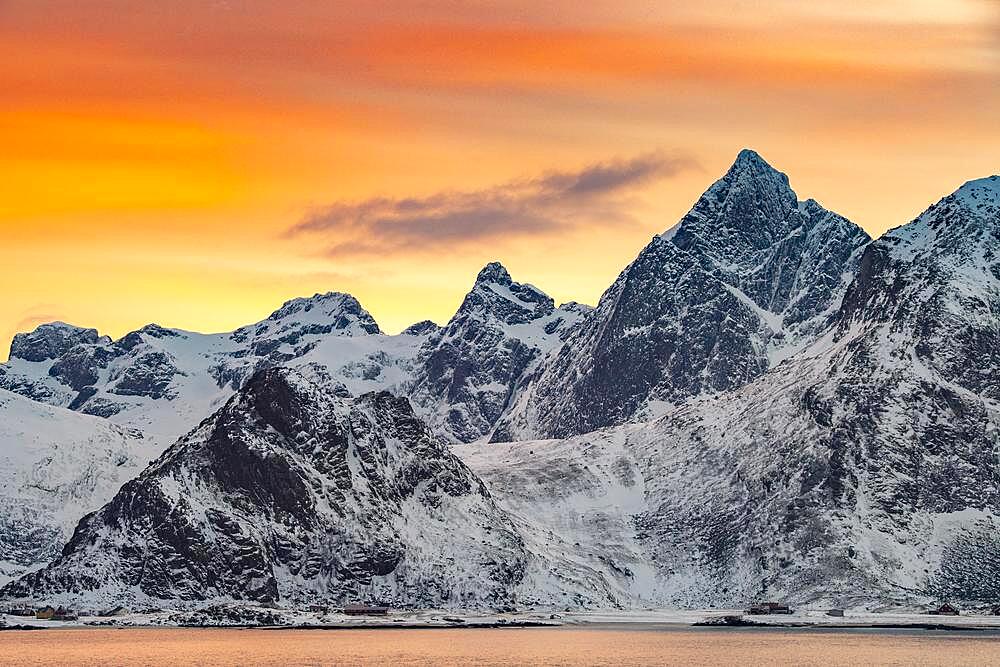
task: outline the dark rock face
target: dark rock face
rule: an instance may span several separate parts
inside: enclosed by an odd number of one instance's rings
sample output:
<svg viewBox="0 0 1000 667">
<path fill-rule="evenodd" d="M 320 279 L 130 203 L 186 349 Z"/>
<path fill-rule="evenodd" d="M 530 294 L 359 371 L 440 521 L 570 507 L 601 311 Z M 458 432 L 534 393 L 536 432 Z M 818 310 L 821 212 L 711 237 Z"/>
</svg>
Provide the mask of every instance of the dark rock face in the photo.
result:
<svg viewBox="0 0 1000 667">
<path fill-rule="evenodd" d="M 397 605 L 506 605 L 525 568 L 525 555 L 520 538 L 476 477 L 432 437 L 405 400 L 383 392 L 346 400 L 292 370 L 274 369 L 258 373 L 224 408 L 164 454 L 139 477 L 125 485 L 107 506 L 83 519 L 57 562 L 6 587 L 2 595 L 20 597 L 81 593 L 117 599 L 196 600 L 224 598 L 260 601 L 321 599 L 336 602 L 376 599 Z"/>
<path fill-rule="evenodd" d="M 153 399 L 159 399 L 168 396 L 168 390 L 175 375 L 180 373 L 170 355 L 164 352 L 151 350 L 135 356 L 133 363 L 123 368 L 119 374 L 114 374 L 111 393 L 127 396 L 146 396 Z"/>
<path fill-rule="evenodd" d="M 104 360 L 95 359 L 95 346 L 79 345 L 72 348 L 57 358 L 49 369 L 48 374 L 77 391 L 94 384 L 99 380 L 99 370 Z"/>
<path fill-rule="evenodd" d="M 78 344 L 85 343 L 97 343 L 100 338 L 96 329 L 87 329 L 57 322 L 38 326 L 34 331 L 15 335 L 10 350 L 10 357 L 32 362 L 40 362 L 58 358 Z"/>
<path fill-rule="evenodd" d="M 419 354 L 416 374 L 411 392 L 413 399 L 431 415 L 432 426 L 459 441 L 470 442 L 489 433 L 508 406 L 521 379 L 536 360 L 559 340 L 558 336 L 582 318 L 582 309 L 576 303 L 569 310 L 556 309 L 552 299 L 533 286 L 514 282 L 505 267 L 495 262 L 487 265 L 478 275 L 474 286 L 447 325 L 429 337 Z"/>
<path fill-rule="evenodd" d="M 727 174 L 714 184 L 672 230 L 654 239 L 603 295 L 595 311 L 540 368 L 519 408 L 504 418 L 496 438 L 559 437 L 621 423 L 642 414 L 652 400 L 675 405 L 692 396 L 736 388 L 760 376 L 772 365 L 825 329 L 837 307 L 868 237 L 861 229 L 810 200 L 799 203 L 786 178 L 751 151 L 743 151 Z"/>
</svg>

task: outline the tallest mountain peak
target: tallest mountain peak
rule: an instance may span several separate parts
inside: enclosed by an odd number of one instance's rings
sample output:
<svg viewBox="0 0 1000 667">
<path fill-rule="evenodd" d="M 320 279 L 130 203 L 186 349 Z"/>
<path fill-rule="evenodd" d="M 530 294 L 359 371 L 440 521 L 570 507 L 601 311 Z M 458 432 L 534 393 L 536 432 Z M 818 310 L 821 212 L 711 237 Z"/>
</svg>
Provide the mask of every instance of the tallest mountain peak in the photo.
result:
<svg viewBox="0 0 1000 667">
<path fill-rule="evenodd" d="M 685 234 L 673 233 L 674 244 L 683 246 L 692 234 L 708 240 L 726 228 L 742 238 L 742 242 L 737 242 L 734 252 L 738 254 L 750 249 L 758 250 L 787 235 L 798 222 L 792 214 L 798 206 L 797 196 L 790 186 L 787 176 L 773 167 L 752 149 L 742 149 L 725 175 L 710 186 L 687 215 L 681 221 L 678 230 L 689 232 Z M 732 255 L 724 248 L 716 248 L 723 255 Z M 711 243 L 723 243 L 724 239 L 717 239 Z"/>
<path fill-rule="evenodd" d="M 738 154 L 734 162 L 726 174 L 726 178 L 743 175 L 757 179 L 764 177 L 771 179 L 776 179 L 788 188 L 788 177 L 773 167 L 755 151 L 745 147 Z"/>
<path fill-rule="evenodd" d="M 759 163 L 767 165 L 766 161 L 754 150 L 748 148 L 744 148 L 737 154 L 736 163 Z"/>
</svg>

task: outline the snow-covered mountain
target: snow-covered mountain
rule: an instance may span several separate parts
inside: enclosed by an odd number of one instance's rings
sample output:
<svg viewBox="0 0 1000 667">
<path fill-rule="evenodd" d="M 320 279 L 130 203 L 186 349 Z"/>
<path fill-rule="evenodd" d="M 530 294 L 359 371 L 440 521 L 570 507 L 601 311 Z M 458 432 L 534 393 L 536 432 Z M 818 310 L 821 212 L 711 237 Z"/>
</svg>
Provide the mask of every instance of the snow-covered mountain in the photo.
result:
<svg viewBox="0 0 1000 667">
<path fill-rule="evenodd" d="M 0 422 L 12 430 L 3 444 L 12 451 L 28 447 L 45 433 L 80 434 L 81 441 L 66 435 L 45 440 L 47 448 L 76 452 L 80 469 L 52 467 L 51 475 L 61 475 L 69 485 L 73 474 L 90 475 L 91 460 L 117 459 L 117 451 L 95 443 L 90 431 L 106 425 L 104 440 L 126 433 L 139 444 L 131 447 L 126 462 L 89 494 L 81 492 L 58 498 L 50 495 L 41 503 L 20 498 L 9 501 L 20 507 L 5 512 L 5 534 L 17 538 L 30 523 L 37 534 L 37 549 L 0 543 L 0 561 L 11 561 L 3 570 L 10 576 L 50 560 L 77 519 L 100 504 L 176 440 L 221 407 L 255 372 L 272 367 L 290 367 L 325 373 L 333 384 L 352 394 L 388 390 L 413 397 L 416 410 L 434 427 L 435 436 L 448 440 L 474 439 L 488 433 L 522 375 L 587 309 L 573 303 L 558 309 L 536 288 L 515 283 L 500 264 L 487 265 L 454 318 L 443 328 L 421 321 L 395 337 L 382 334 L 372 317 L 349 294 L 331 293 L 289 301 L 262 322 L 222 334 L 202 334 L 148 325 L 115 341 L 90 329 L 59 323 L 46 324 L 14 339 L 9 363 L 0 366 L 0 387 L 12 392 L 0 404 Z M 21 489 L 22 469 L 13 466 L 0 481 Z M 49 500 L 59 504 L 59 520 L 48 521 Z M 48 415 L 47 430 L 36 427 L 41 418 L 27 419 L 27 413 Z M 46 451 L 23 465 L 47 466 Z"/>
<path fill-rule="evenodd" d="M 222 405 L 253 373 L 268 367 L 320 364 L 355 394 L 382 389 L 411 396 L 415 406 L 438 435 L 449 440 L 470 441 L 490 433 L 522 376 L 582 318 L 589 308 L 573 302 L 556 309 L 551 298 L 533 286 L 514 282 L 504 267 L 495 262 L 484 267 L 456 314 L 444 328 L 425 320 L 394 336 L 382 334 L 376 322 L 354 297 L 338 292 L 290 300 L 266 319 L 225 334 L 199 334 L 150 324 L 115 341 L 92 330 L 61 323 L 40 325 L 34 332 L 16 335 L 8 363 L 0 365 L 0 387 L 49 404 L 103 417 L 146 434 L 164 448 Z"/>
<path fill-rule="evenodd" d="M 494 440 L 565 436 L 655 415 L 694 396 L 743 386 L 812 341 L 828 326 L 856 269 L 862 248 L 870 239 L 863 230 L 811 200 L 799 201 L 785 177 L 752 151 L 743 150 L 727 173 L 709 188 L 676 226 L 653 239 L 604 294 L 592 315 L 540 366 L 537 374 L 495 430 Z"/>
<path fill-rule="evenodd" d="M 383 392 L 351 397 L 318 366 L 297 370 L 278 368 L 260 371 L 218 412 L 168 450 L 101 509 L 85 517 L 56 561 L 5 586 L 0 597 L 91 605 L 136 604 L 181 606 L 221 600 L 297 603 L 375 600 L 401 607 L 509 608 L 624 607 L 654 603 L 653 572 L 631 517 L 646 506 L 642 480 L 616 434 L 585 436 L 575 440 L 460 447 L 476 472 L 432 436 L 405 399 Z M 514 446 L 528 458 L 503 456 Z"/>
<path fill-rule="evenodd" d="M 509 606 L 515 586 L 524 575 L 526 557 L 522 540 L 476 476 L 429 433 L 405 400 L 383 392 L 350 398 L 321 372 L 311 376 L 281 368 L 259 372 L 218 412 L 166 452 L 138 478 L 126 484 L 107 506 L 83 519 L 59 560 L 4 590 L 7 595 L 72 599 L 74 594 L 89 595 L 88 599 L 141 601 L 226 599 L 342 602 L 375 599 L 399 605 Z"/>
<path fill-rule="evenodd" d="M 831 329 L 800 352 L 743 387 L 713 396 L 697 397 L 652 423 L 626 426 L 567 439 L 477 447 L 466 458 L 500 500 L 520 518 L 590 551 L 603 549 L 607 558 L 634 573 L 633 598 L 680 606 L 737 605 L 762 597 L 836 604 L 906 604 L 944 598 L 992 603 L 1000 594 L 1000 399 L 1000 177 L 971 181 L 907 225 L 892 231 L 865 249 L 860 270 Z"/>
<path fill-rule="evenodd" d="M 386 341 L 368 312 L 350 294 L 330 293 L 289 301 L 262 322 L 222 334 L 202 334 L 166 328 L 150 324 L 115 341 L 94 331 L 63 324 L 42 325 L 32 333 L 16 336 L 8 363 L 0 366 L 0 387 L 50 404 L 101 417 L 130 428 L 137 428 L 165 448 L 224 403 L 233 392 L 257 370 L 276 365 L 326 360 L 338 371 L 339 379 L 356 391 L 385 386 L 401 381 L 408 371 L 397 369 L 396 364 L 406 365 L 396 355 L 409 359 L 420 341 L 412 337 Z"/>
<path fill-rule="evenodd" d="M 122 484 L 141 472 L 155 451 L 155 447 L 134 433 L 98 418 L 43 404 L 4 390 L 0 390 L 0 540 L 0 584 L 57 556 L 82 514 L 98 509 L 114 495 Z"/>
<path fill-rule="evenodd" d="M 215 337 L 150 327 L 113 342 L 90 330 L 54 324 L 18 338 L 10 364 L 0 368 L 0 385 L 42 401 L 106 415 L 108 421 L 144 428 L 160 452 L 169 433 L 186 434 L 96 513 L 86 516 L 57 561 L 8 585 L 0 596 L 51 600 L 194 601 L 209 599 L 383 601 L 402 606 L 507 607 L 612 607 L 741 605 L 760 596 L 836 604 L 903 604 L 943 598 L 994 602 L 1000 595 L 1000 208 L 1000 176 L 969 182 L 914 220 L 871 243 L 856 226 L 791 192 L 786 178 L 748 150 L 676 226 L 650 243 L 604 295 L 596 309 L 569 304 L 559 308 L 535 287 L 515 282 L 499 263 L 486 266 L 454 317 L 443 327 L 422 321 L 398 336 L 385 336 L 351 296 L 334 294 L 292 301 L 264 322 Z M 100 439 L 129 435 L 109 423 L 0 393 L 0 416 L 42 410 L 78 435 L 101 424 Z M 571 437 L 505 443 L 534 434 Z M 44 429 L 28 424 L 14 443 Z M 164 412 L 181 415 L 167 427 L 159 419 Z"/>
<path fill-rule="evenodd" d="M 433 429 L 459 442 L 469 442 L 489 434 L 500 417 L 511 403 L 520 380 L 542 356 L 562 341 L 570 330 L 582 320 L 591 308 L 573 302 L 556 308 L 551 298 L 532 285 L 514 282 L 505 268 L 495 261 L 484 267 L 456 313 L 444 328 L 433 332 L 420 350 L 415 378 L 408 392 L 412 399 L 428 417 Z"/>
</svg>

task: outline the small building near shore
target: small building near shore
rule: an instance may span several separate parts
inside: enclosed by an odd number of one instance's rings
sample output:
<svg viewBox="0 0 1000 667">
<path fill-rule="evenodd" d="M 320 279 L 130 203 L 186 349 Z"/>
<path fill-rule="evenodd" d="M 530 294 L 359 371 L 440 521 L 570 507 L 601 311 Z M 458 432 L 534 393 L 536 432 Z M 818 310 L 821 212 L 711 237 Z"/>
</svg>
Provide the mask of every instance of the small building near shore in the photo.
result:
<svg viewBox="0 0 1000 667">
<path fill-rule="evenodd" d="M 40 608 L 35 611 L 35 618 L 43 620 L 51 620 L 56 613 L 56 609 L 50 606 L 46 606 Z"/>
<path fill-rule="evenodd" d="M 929 612 L 931 615 L 954 616 L 960 615 L 960 609 L 949 603 L 945 603 L 936 609 Z"/>
<path fill-rule="evenodd" d="M 753 604 L 747 609 L 747 613 L 751 615 L 789 614 L 794 612 L 788 605 L 776 602 L 763 602 Z"/>
<path fill-rule="evenodd" d="M 352 616 L 388 616 L 389 607 L 355 604 L 346 605 L 343 609 L 344 614 Z"/>
</svg>

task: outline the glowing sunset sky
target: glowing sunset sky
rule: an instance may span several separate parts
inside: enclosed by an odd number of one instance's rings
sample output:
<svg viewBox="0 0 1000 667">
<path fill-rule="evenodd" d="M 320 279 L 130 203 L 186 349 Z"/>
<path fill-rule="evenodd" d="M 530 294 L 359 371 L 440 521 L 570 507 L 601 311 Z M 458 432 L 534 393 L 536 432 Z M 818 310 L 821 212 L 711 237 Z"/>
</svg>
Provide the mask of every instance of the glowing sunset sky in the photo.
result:
<svg viewBox="0 0 1000 667">
<path fill-rule="evenodd" d="M 593 302 L 652 235 L 670 227 L 746 145 L 787 173 L 800 197 L 813 197 L 876 234 L 906 221 L 966 180 L 1000 172 L 1000 4 L 992 0 L 780 0 L 527 2 L 231 0 L 88 1 L 0 0 L 0 226 L 3 251 L 0 359 L 13 333 L 57 318 L 117 336 L 147 323 L 216 332 L 261 319 L 287 298 L 335 289 L 355 294 L 388 332 L 420 319 L 447 320 L 483 263 L 499 258 L 517 279 L 532 282 L 557 299 Z"/>
</svg>

